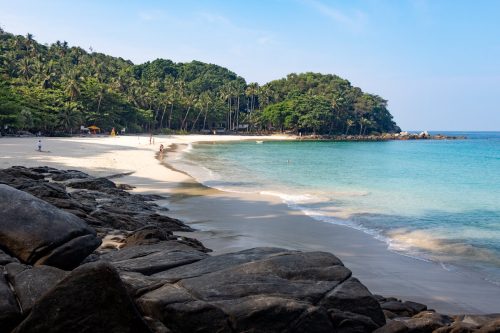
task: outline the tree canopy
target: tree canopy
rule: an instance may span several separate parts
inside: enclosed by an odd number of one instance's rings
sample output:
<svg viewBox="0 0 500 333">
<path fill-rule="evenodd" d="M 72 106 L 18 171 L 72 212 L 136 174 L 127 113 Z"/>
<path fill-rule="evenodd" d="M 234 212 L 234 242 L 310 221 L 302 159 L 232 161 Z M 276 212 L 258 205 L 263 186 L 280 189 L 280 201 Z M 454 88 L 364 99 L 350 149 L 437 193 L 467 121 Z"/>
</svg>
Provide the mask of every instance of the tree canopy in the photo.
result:
<svg viewBox="0 0 500 333">
<path fill-rule="evenodd" d="M 365 93 L 360 89 L 352 86 L 350 82 L 335 75 L 325 75 L 317 73 L 290 74 L 286 77 L 260 86 L 256 83 L 248 83 L 232 71 L 217 65 L 194 61 L 187 63 L 176 63 L 170 60 L 160 59 L 136 65 L 129 61 L 76 47 L 70 47 L 67 42 L 58 41 L 49 45 L 43 45 L 35 41 L 32 35 L 20 36 L 11 34 L 0 29 L 0 125 L 3 130 L 18 130 L 41 131 L 47 134 L 72 133 L 82 126 L 95 125 L 105 130 L 125 128 L 129 132 L 141 132 L 200 131 L 222 126 L 229 130 L 248 129 L 254 131 L 273 130 L 325 134 L 364 134 L 399 131 L 387 108 L 387 101 L 378 96 Z"/>
</svg>

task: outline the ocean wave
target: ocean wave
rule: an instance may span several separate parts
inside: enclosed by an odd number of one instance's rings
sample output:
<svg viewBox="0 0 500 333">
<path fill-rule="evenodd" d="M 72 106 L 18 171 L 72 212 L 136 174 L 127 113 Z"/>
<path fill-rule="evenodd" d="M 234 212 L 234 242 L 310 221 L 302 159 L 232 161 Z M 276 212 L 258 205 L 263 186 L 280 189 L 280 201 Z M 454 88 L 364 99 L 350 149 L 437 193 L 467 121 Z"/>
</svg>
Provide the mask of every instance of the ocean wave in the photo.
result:
<svg viewBox="0 0 500 333">
<path fill-rule="evenodd" d="M 348 227 L 365 233 L 387 244 L 388 250 L 414 259 L 439 263 L 443 269 L 450 271 L 456 270 L 455 264 L 459 264 L 465 260 L 500 266 L 500 259 L 496 253 L 488 249 L 479 248 L 469 244 L 438 238 L 434 233 L 421 230 L 415 230 L 411 231 L 406 229 L 386 230 L 371 228 L 348 217 L 342 218 L 330 215 L 327 212 L 309 207 L 308 204 L 317 202 L 318 197 L 310 194 L 301 194 L 293 195 L 272 191 L 261 191 L 260 194 L 278 196 L 291 209 L 300 211 L 306 215 L 318 221 Z"/>
<path fill-rule="evenodd" d="M 500 259 L 494 251 L 485 248 L 481 248 L 463 242 L 440 238 L 435 235 L 432 231 L 397 229 L 386 232 L 391 240 L 390 247 L 395 250 L 408 252 L 417 251 L 428 253 L 439 262 L 460 262 L 464 260 L 472 261 L 481 263 L 492 264 L 496 266 L 500 266 Z"/>
</svg>

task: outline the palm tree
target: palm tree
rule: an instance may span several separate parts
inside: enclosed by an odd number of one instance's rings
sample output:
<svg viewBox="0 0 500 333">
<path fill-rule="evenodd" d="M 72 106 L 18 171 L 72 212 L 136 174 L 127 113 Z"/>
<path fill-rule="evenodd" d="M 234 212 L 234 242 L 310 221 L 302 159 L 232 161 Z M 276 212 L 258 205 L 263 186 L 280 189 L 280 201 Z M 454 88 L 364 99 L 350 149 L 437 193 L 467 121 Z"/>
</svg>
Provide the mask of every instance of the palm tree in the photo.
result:
<svg viewBox="0 0 500 333">
<path fill-rule="evenodd" d="M 250 113 L 254 113 L 253 112 L 255 108 L 255 97 L 258 93 L 259 87 L 258 83 L 254 83 L 256 82 L 249 84 L 245 91 L 246 96 L 249 97 L 249 108 L 248 108 Z"/>
<path fill-rule="evenodd" d="M 209 91 L 205 91 L 201 93 L 200 97 L 199 97 L 195 106 L 198 107 L 199 111 L 192 125 L 191 130 L 192 131 L 193 131 L 197 123 L 202 112 L 205 110 L 205 117 L 203 125 L 203 130 L 204 128 L 209 105 L 211 102 L 211 97 Z"/>
<path fill-rule="evenodd" d="M 26 81 L 29 81 L 32 75 L 33 69 L 33 65 L 31 59 L 27 57 L 25 57 L 20 61 L 19 74 L 23 76 Z"/>
<path fill-rule="evenodd" d="M 205 130 L 206 128 L 206 123 L 209 107 L 209 105 L 213 103 L 214 101 L 214 97 L 212 93 L 208 92 L 204 95 L 202 96 L 204 104 L 205 104 L 205 111 L 204 116 L 203 125 L 202 129 Z"/>
<path fill-rule="evenodd" d="M 36 53 L 35 42 L 33 38 L 33 35 L 29 33 L 27 33 L 26 37 L 25 48 L 26 46 L 26 50 L 33 58 L 35 54 Z"/>
<path fill-rule="evenodd" d="M 235 120 L 235 123 L 233 123 L 233 130 L 234 128 L 238 129 L 239 125 L 239 116 L 240 100 L 240 96 L 245 93 L 244 92 L 244 88 L 241 83 L 242 82 L 237 81 L 233 81 L 231 87 L 232 85 L 232 90 L 233 94 L 236 98 Z"/>
<path fill-rule="evenodd" d="M 347 135 L 350 128 L 351 127 L 354 125 L 354 121 L 350 119 L 347 119 L 346 122 L 346 130 L 345 135 Z"/>
<path fill-rule="evenodd" d="M 187 130 L 187 118 L 192 107 L 196 103 L 197 99 L 196 95 L 194 94 L 187 94 L 189 95 L 185 96 L 184 101 L 187 106 L 187 110 L 181 124 L 181 130 L 183 129 Z"/>
<path fill-rule="evenodd" d="M 162 92 L 159 96 L 160 101 L 161 99 L 161 104 L 163 104 L 163 110 L 161 118 L 159 123 L 159 127 L 160 131 L 162 129 L 164 116 L 165 116 L 168 105 L 172 104 L 173 103 L 172 100 L 171 96 L 172 96 L 169 91 L 164 91 L 166 92 Z"/>
<path fill-rule="evenodd" d="M 176 92 L 177 84 L 174 78 L 170 76 L 169 76 L 164 79 L 164 80 L 163 84 L 166 91 L 165 93 L 166 95 L 165 100 L 168 100 L 170 107 L 168 118 L 168 123 L 166 128 L 171 129 L 171 123 L 173 114 L 173 110 L 176 97 Z"/>
<path fill-rule="evenodd" d="M 66 92 L 70 98 L 70 102 L 73 102 L 79 96 L 80 92 L 80 87 L 79 76 L 76 72 L 76 71 L 71 70 L 73 71 L 68 72 L 66 86 Z"/>
<path fill-rule="evenodd" d="M 97 100 L 97 112 L 98 116 L 100 113 L 100 109 L 102 101 L 105 96 L 106 92 L 106 88 L 105 85 L 101 84 L 98 84 L 98 88 L 96 96 Z"/>
<path fill-rule="evenodd" d="M 220 97 L 222 101 L 227 101 L 228 105 L 228 113 L 226 118 L 228 126 L 230 127 L 231 121 L 231 111 L 232 93 L 232 89 L 230 85 L 228 84 L 224 84 L 226 85 L 223 85 L 220 91 Z"/>
<path fill-rule="evenodd" d="M 59 125 L 63 127 L 65 131 L 69 131 L 72 135 L 72 130 L 77 126 L 80 121 L 80 118 L 73 106 L 70 105 L 68 108 L 63 108 L 58 114 L 58 121 Z"/>
<path fill-rule="evenodd" d="M 265 85 L 260 87 L 258 91 L 259 99 L 259 107 L 264 107 L 269 105 L 270 103 L 270 99 L 273 93 L 271 88 L 270 88 L 269 84 L 267 84 Z"/>
<path fill-rule="evenodd" d="M 19 72 L 16 52 L 12 51 L 7 51 L 3 57 L 3 59 L 2 63 L 0 67 L 7 76 L 11 78 L 15 77 L 18 73 Z"/>
<path fill-rule="evenodd" d="M 335 119 L 338 123 L 340 119 L 340 111 L 342 108 L 344 103 L 344 99 L 341 93 L 340 94 L 336 93 L 332 96 L 331 105 L 331 112 L 330 129 L 329 131 L 331 135 L 332 133 L 335 121 Z"/>
</svg>

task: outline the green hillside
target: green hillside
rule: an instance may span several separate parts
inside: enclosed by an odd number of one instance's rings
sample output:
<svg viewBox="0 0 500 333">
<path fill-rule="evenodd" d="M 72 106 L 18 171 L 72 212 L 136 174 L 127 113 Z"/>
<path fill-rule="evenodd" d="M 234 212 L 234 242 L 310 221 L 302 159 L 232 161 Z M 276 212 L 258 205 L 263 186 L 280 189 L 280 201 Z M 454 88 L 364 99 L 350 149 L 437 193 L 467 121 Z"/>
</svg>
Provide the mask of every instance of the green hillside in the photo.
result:
<svg viewBox="0 0 500 333">
<path fill-rule="evenodd" d="M 85 50 L 79 47 L 71 47 L 65 42 L 58 41 L 49 45 L 43 45 L 34 40 L 32 35 L 18 36 L 0 30 L 0 123 L 3 133 L 21 131 L 42 132 L 47 135 L 68 134 L 78 132 L 81 126 L 95 125 L 106 131 L 125 128 L 128 133 L 137 132 L 168 133 L 174 131 L 186 132 L 207 130 L 216 127 L 223 127 L 229 130 L 246 129 L 251 131 L 276 130 L 323 134 L 369 134 L 375 132 L 390 132 L 399 130 L 387 108 L 387 101 L 378 96 L 365 93 L 338 76 L 313 73 L 290 74 L 285 78 L 273 81 L 261 86 L 256 83 L 246 83 L 245 79 L 221 66 L 194 61 L 187 63 L 175 63 L 170 60 L 159 59 L 138 65 L 123 59 Z"/>
</svg>

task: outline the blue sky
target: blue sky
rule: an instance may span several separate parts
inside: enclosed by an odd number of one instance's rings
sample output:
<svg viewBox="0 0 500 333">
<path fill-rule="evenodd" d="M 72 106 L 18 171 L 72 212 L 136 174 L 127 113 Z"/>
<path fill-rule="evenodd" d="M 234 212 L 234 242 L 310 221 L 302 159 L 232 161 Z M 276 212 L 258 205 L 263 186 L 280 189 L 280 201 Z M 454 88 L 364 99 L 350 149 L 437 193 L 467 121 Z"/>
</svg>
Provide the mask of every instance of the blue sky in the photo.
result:
<svg viewBox="0 0 500 333">
<path fill-rule="evenodd" d="M 500 47 L 500 1 L 428 0 L 258 0 L 251 1 L 223 0 L 142 1 L 94 0 L 0 0 L 0 26 L 15 34 L 32 33 L 38 41 L 46 44 L 65 39 L 69 44 L 129 59 L 136 64 L 161 57 L 184 63 L 193 59 L 225 66 L 250 81 L 262 83 L 282 77 L 289 73 L 309 71 L 338 74 L 368 92 L 377 94 L 389 100 L 389 107 L 397 122 L 403 129 L 452 130 L 500 130 Z"/>
</svg>

